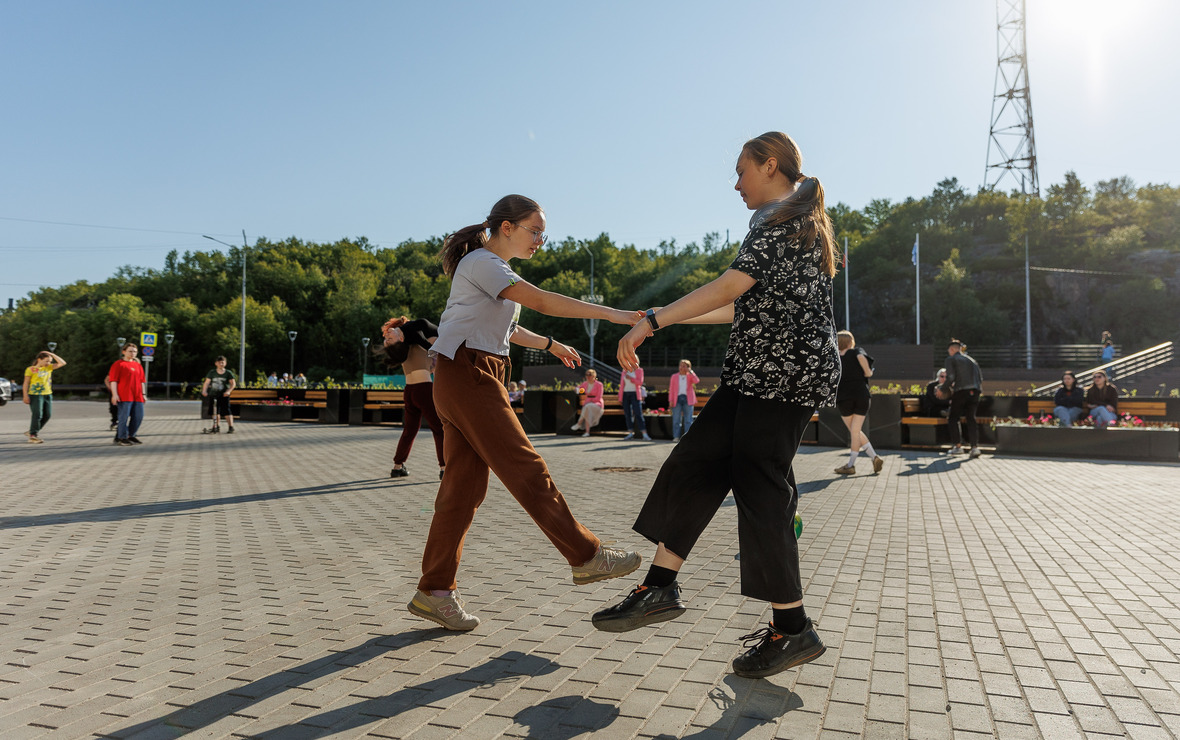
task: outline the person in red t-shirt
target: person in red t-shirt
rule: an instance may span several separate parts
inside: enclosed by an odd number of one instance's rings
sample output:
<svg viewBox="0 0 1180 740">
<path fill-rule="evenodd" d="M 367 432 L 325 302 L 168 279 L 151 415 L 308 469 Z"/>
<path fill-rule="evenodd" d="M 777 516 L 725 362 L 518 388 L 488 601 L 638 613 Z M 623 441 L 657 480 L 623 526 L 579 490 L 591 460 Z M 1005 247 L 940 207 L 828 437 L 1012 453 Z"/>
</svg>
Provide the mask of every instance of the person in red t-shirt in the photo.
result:
<svg viewBox="0 0 1180 740">
<path fill-rule="evenodd" d="M 143 419 L 146 385 L 144 371 L 138 360 L 138 346 L 133 343 L 126 343 L 121 350 L 123 358 L 113 363 L 108 373 L 113 401 L 118 407 L 118 418 L 115 444 L 126 446 L 142 444 L 136 435 Z"/>
</svg>

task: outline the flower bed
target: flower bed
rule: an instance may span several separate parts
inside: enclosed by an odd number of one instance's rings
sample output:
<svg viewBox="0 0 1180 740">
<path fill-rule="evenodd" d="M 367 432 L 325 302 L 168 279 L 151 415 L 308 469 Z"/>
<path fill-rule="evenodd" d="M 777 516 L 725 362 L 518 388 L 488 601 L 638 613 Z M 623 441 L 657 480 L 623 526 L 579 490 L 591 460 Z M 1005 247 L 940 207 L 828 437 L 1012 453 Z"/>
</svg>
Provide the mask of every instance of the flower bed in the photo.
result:
<svg viewBox="0 0 1180 740">
<path fill-rule="evenodd" d="M 1001 419 L 995 423 L 997 454 L 1079 458 L 1101 460 L 1141 460 L 1165 462 L 1180 462 L 1180 428 L 1170 422 L 1146 422 L 1141 418 L 1125 415 L 1108 427 L 1095 428 L 1091 420 L 1085 419 L 1071 427 L 1059 427 L 1056 419 L 1048 414 L 1020 419 Z"/>
</svg>

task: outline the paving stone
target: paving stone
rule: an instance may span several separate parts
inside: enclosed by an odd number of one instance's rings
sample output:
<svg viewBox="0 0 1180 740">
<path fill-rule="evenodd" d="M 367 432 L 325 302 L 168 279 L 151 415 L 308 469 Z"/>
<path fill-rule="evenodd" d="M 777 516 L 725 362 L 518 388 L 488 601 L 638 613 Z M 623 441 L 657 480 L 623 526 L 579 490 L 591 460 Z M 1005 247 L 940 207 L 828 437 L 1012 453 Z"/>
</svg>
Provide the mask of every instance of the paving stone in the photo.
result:
<svg viewBox="0 0 1180 740">
<path fill-rule="evenodd" d="M 769 620 L 768 606 L 740 596 L 736 516 L 730 499 L 703 535 L 681 576 L 691 610 L 675 622 L 620 635 L 596 632 L 587 618 L 631 588 L 621 581 L 573 588 L 567 565 L 495 479 L 468 537 L 459 576 L 464 597 L 485 622 L 473 634 L 452 634 L 407 614 L 438 481 L 385 478 L 398 428 L 243 423 L 233 439 L 202 436 L 193 403 L 151 403 L 140 449 L 111 448 L 102 403 L 56 403 L 53 445 L 22 445 L 23 414 L 0 413 L 0 447 L 6 481 L 0 501 L 0 722 L 4 737 L 174 737 L 178 727 L 200 736 L 365 737 L 606 737 L 959 738 L 1171 737 L 1180 731 L 1180 557 L 1162 547 L 1180 526 L 1180 504 L 1172 494 L 1177 466 L 988 458 L 963 464 L 920 452 L 889 453 L 885 474 L 831 480 L 841 451 L 805 446 L 795 462 L 806 528 L 801 544 L 806 604 L 830 650 L 819 660 L 765 681 L 740 680 L 729 671 L 744 636 Z M 576 515 L 607 542 L 651 551 L 629 526 L 671 445 L 622 443 L 606 435 L 571 444 L 566 437 L 533 437 Z M 1121 491 L 1118 527 L 1097 540 L 1092 515 L 1113 487 Z M 408 461 L 412 470 L 430 471 L 433 451 L 419 443 Z M 603 461 L 644 470 L 625 474 L 594 471 Z M 1086 480 L 1087 486 L 1064 489 L 1046 480 Z M 128 465 L 164 472 L 127 477 Z"/>
</svg>

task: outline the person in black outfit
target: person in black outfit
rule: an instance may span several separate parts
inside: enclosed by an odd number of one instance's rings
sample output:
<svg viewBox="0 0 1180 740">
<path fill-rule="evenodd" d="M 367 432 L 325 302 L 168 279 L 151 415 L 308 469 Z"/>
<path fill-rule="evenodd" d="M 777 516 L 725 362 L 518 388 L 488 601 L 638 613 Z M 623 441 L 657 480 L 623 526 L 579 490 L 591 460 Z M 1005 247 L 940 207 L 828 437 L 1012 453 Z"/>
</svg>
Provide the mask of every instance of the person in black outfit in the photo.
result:
<svg viewBox="0 0 1180 740">
<path fill-rule="evenodd" d="M 1075 374 L 1071 371 L 1066 371 L 1062 377 L 1062 387 L 1055 393 L 1053 413 L 1062 427 L 1070 427 L 1085 414 L 1085 395 L 1082 388 L 1078 386 Z"/>
<path fill-rule="evenodd" d="M 443 426 L 435 410 L 433 398 L 432 363 L 428 353 L 438 335 L 438 326 L 424 319 L 409 320 L 403 316 L 391 319 L 382 327 L 383 343 L 374 353 L 390 368 L 402 367 L 406 377 L 406 384 L 403 394 L 404 409 L 402 431 L 397 447 L 390 477 L 405 477 L 410 474 L 404 464 L 407 459 L 424 418 L 433 433 L 441 480 L 445 466 L 443 439 Z"/>
<path fill-rule="evenodd" d="M 979 367 L 975 360 L 962 351 L 962 342 L 953 338 L 948 345 L 947 379 L 938 389 L 938 396 L 950 399 L 950 408 L 948 414 L 948 423 L 952 446 L 948 454 L 953 455 L 962 454 L 962 437 L 958 420 L 965 415 L 968 440 L 970 444 L 970 458 L 976 458 L 982 454 L 978 446 L 978 425 L 976 419 L 976 413 L 981 393 L 982 375 Z"/>
<path fill-rule="evenodd" d="M 939 368 L 933 381 L 927 384 L 921 400 L 921 412 L 923 416 L 932 417 L 946 417 L 949 412 L 949 400 L 940 398 L 937 393 L 938 387 L 946 382 L 946 368 Z"/>
<path fill-rule="evenodd" d="M 750 230 L 731 265 L 720 277 L 663 308 L 653 309 L 619 341 L 618 358 L 624 371 L 638 367 L 635 348 L 661 326 L 679 323 L 727 323 L 731 329 L 719 387 L 664 463 L 633 528 L 658 546 L 645 580 L 618 604 L 592 615 L 593 626 L 602 631 L 623 632 L 673 619 L 686 612 L 676 579 L 682 564 L 731 490 L 737 503 L 742 595 L 772 603 L 771 624 L 742 638 L 749 649 L 734 660 L 733 671 L 741 677 L 767 677 L 818 658 L 826 648 L 805 612 L 794 521 L 798 496 L 792 461 L 815 408 L 832 405 L 840 371 L 831 298 L 835 259 L 831 222 L 824 209 L 824 191 L 818 180 L 800 173 L 800 156 L 793 139 L 774 131 L 747 142 L 737 163 L 737 189 L 753 214 Z"/>
<path fill-rule="evenodd" d="M 850 456 L 847 464 L 836 468 L 834 472 L 841 475 L 851 475 L 855 473 L 855 462 L 859 453 L 864 452 L 870 457 L 875 475 L 883 469 L 884 461 L 875 451 L 863 429 L 871 403 L 871 397 L 868 379 L 873 376 L 872 359 L 863 349 L 856 347 L 854 335 L 849 331 L 841 331 L 836 335 L 841 359 L 841 374 L 836 396 L 836 405 L 850 434 Z"/>
</svg>

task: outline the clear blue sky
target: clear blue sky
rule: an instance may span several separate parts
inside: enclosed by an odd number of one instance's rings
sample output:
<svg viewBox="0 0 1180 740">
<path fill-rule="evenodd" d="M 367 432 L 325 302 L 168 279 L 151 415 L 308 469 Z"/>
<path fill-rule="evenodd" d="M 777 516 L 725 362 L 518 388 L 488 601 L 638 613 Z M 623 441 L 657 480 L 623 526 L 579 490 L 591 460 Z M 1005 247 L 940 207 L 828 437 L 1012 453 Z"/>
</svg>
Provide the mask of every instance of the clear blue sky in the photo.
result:
<svg viewBox="0 0 1180 740">
<path fill-rule="evenodd" d="M 732 187 L 734 159 L 745 139 L 772 129 L 786 130 L 801 144 L 805 172 L 822 178 L 831 202 L 860 208 L 875 198 L 920 197 L 951 175 L 973 191 L 983 180 L 996 60 L 996 2 L 985 0 L 647 2 L 201 2 L 0 0 L 0 134 L 0 302 L 41 286 L 107 279 L 121 264 L 160 268 L 168 251 L 219 249 L 202 232 L 236 244 L 242 237 L 323 241 L 362 235 L 383 246 L 445 233 L 482 219 L 494 199 L 511 191 L 530 195 L 546 207 L 552 237 L 591 238 L 605 231 L 617 242 L 649 249 L 664 239 L 698 241 L 711 230 L 741 238 L 748 216 Z M 1087 184 L 1125 174 L 1139 183 L 1178 183 L 1180 3 L 1169 0 L 1028 0 L 1030 75 L 1042 188 L 1074 169 Z"/>
</svg>

